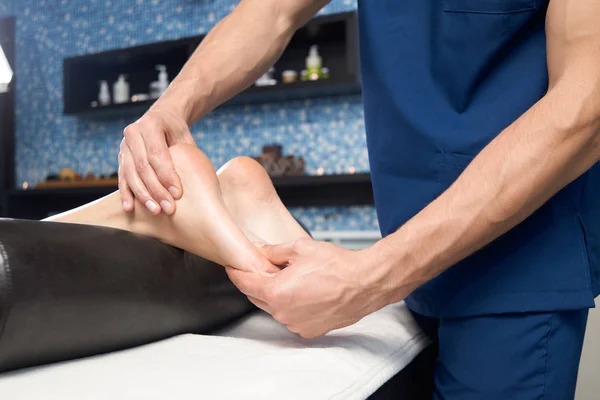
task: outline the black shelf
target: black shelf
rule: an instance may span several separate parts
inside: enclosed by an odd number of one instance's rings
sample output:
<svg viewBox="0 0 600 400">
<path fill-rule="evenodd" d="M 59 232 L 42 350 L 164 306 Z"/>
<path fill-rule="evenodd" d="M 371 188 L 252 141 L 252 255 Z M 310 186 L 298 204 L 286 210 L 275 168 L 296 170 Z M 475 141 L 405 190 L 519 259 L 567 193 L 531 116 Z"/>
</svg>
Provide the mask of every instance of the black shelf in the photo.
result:
<svg viewBox="0 0 600 400">
<path fill-rule="evenodd" d="M 274 178 L 273 182 L 282 200 L 287 207 L 308 206 L 320 207 L 329 206 L 373 205 L 373 195 L 370 174 L 366 173 L 343 175 L 303 176 Z M 8 194 L 8 216 L 12 218 L 31 219 L 38 220 L 54 214 L 75 208 L 116 191 L 117 187 L 106 187 L 62 189 L 11 190 Z"/>
<path fill-rule="evenodd" d="M 307 98 L 361 93 L 360 85 L 356 13 L 349 12 L 314 18 L 297 32 L 280 58 L 275 65 L 275 76 L 279 83 L 275 86 L 261 87 L 252 86 L 225 103 L 223 106 L 303 99 Z M 63 67 L 64 81 L 64 113 L 68 115 L 91 117 L 106 117 L 144 112 L 156 100 L 92 107 L 91 103 L 96 100 L 99 90 L 98 82 L 105 79 L 111 87 L 121 73 L 128 75 L 131 95 L 139 93 L 147 93 L 149 82 L 156 80 L 158 72 L 154 69 L 157 64 L 167 65 L 170 80 L 175 77 L 201 41 L 204 36 L 197 36 L 177 40 L 150 44 L 100 53 L 80 56 L 65 59 Z M 330 79 L 315 81 L 299 81 L 288 84 L 281 83 L 281 71 L 288 69 L 299 71 L 304 68 L 309 46 L 317 43 L 325 66 L 330 69 Z"/>
<path fill-rule="evenodd" d="M 274 185 L 279 195 L 286 207 L 312 207 L 339 206 L 374 205 L 371 176 L 368 172 L 359 174 L 339 175 L 306 176 L 275 178 L 273 180 Z"/>
<path fill-rule="evenodd" d="M 229 106 L 245 104 L 266 103 L 278 101 L 285 101 L 327 96 L 333 96 L 355 94 L 360 92 L 360 87 L 353 83 L 338 79 L 329 79 L 320 81 L 306 82 L 296 82 L 285 85 L 285 90 L 277 86 L 259 88 L 255 87 L 250 88 L 226 102 L 221 106 Z M 153 104 L 156 100 L 144 100 L 146 101 L 133 102 L 121 104 L 111 104 L 106 106 L 91 108 L 70 114 L 81 117 L 100 117 L 104 118 L 108 117 L 135 114 L 141 114 Z"/>
</svg>

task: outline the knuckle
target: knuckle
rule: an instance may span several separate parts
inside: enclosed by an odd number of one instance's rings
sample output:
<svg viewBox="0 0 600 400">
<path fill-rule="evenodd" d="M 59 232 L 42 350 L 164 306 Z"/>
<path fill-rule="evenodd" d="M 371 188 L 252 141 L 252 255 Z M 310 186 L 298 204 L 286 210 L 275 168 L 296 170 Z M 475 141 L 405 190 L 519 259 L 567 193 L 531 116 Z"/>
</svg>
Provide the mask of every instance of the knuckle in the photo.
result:
<svg viewBox="0 0 600 400">
<path fill-rule="evenodd" d="M 303 339 L 312 339 L 317 337 L 319 336 L 314 333 L 309 331 L 300 331 L 299 334 Z"/>
<path fill-rule="evenodd" d="M 263 288 L 263 293 L 266 300 L 269 304 L 275 304 L 273 305 L 282 304 L 281 300 L 284 294 L 282 288 L 278 285 L 274 285 L 269 287 Z"/>
<path fill-rule="evenodd" d="M 287 315 L 283 312 L 279 311 L 275 311 L 272 315 L 275 320 L 282 324 L 287 325 L 288 323 L 287 319 Z"/>
<path fill-rule="evenodd" d="M 292 297 L 292 293 L 286 286 L 279 284 L 281 285 L 275 285 L 267 290 L 266 295 L 268 299 L 267 301 L 271 304 L 288 307 L 290 303 Z"/>
<path fill-rule="evenodd" d="M 135 161 L 136 170 L 140 172 L 144 172 L 147 169 L 149 165 L 147 160 L 143 158 L 140 158 Z"/>
<path fill-rule="evenodd" d="M 118 154 L 118 159 L 120 163 L 124 163 L 127 162 L 128 158 L 127 156 L 128 154 L 127 150 L 122 147 L 121 148 Z"/>
<path fill-rule="evenodd" d="M 136 198 L 137 199 L 141 202 L 140 203 L 144 204 L 149 200 L 151 200 L 151 198 L 149 194 L 144 190 L 139 188 L 132 188 Z"/>
<path fill-rule="evenodd" d="M 118 183 L 119 187 L 124 186 L 125 186 L 128 184 L 126 176 L 124 170 L 125 169 L 119 168 L 118 177 Z"/>
<path fill-rule="evenodd" d="M 262 287 L 264 288 L 260 289 L 260 293 L 258 294 L 262 295 L 262 296 L 267 303 L 272 303 L 274 300 L 274 295 L 273 290 L 272 288 L 268 288 Z"/>
<path fill-rule="evenodd" d="M 154 158 L 159 158 L 164 154 L 163 151 L 162 147 L 161 147 L 157 145 L 150 145 L 148 148 L 148 154 Z"/>
<path fill-rule="evenodd" d="M 297 334 L 299 334 L 299 329 L 295 326 L 291 324 L 285 324 L 287 329 L 291 332 Z"/>
<path fill-rule="evenodd" d="M 134 124 L 130 124 L 123 130 L 124 139 L 122 142 L 129 137 L 130 137 L 136 134 L 136 128 Z"/>
<path fill-rule="evenodd" d="M 164 190 L 163 188 L 160 184 L 156 183 L 152 183 L 152 184 L 147 186 L 151 194 L 154 199 L 161 199 L 165 197 L 166 197 L 163 191 Z"/>
<path fill-rule="evenodd" d="M 124 164 L 120 166 L 119 176 L 121 176 L 125 179 L 133 174 L 135 170 L 134 169 L 130 163 L 125 162 Z"/>
</svg>

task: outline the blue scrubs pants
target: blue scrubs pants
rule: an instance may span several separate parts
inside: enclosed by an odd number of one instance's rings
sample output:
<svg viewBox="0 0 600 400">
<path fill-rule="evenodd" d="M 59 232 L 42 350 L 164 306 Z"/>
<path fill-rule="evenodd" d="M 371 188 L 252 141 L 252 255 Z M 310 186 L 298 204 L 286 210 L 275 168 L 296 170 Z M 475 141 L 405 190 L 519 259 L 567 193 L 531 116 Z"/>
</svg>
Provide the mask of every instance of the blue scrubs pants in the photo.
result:
<svg viewBox="0 0 600 400">
<path fill-rule="evenodd" d="M 588 313 L 588 309 L 571 311 L 540 313 L 520 313 L 489 315 L 461 318 L 435 319 L 413 313 L 417 321 L 438 347 L 438 356 L 435 367 L 435 386 L 433 400 L 506 400 L 553 399 L 560 400 L 573 399 L 575 391 L 578 370 Z"/>
</svg>

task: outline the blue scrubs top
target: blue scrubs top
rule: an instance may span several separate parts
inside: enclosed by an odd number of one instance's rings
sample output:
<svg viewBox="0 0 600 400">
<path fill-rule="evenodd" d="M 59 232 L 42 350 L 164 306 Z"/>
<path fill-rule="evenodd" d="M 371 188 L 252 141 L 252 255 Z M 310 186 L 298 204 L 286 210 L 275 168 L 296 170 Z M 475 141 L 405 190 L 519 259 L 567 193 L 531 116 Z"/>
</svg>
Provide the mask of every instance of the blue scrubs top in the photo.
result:
<svg viewBox="0 0 600 400">
<path fill-rule="evenodd" d="M 497 135 L 525 112 L 546 93 L 548 82 L 544 26 L 548 0 L 359 0 L 360 42 L 366 129 L 376 205 L 382 233 L 387 236 L 425 207 L 451 185 L 476 155 Z M 596 164 L 592 169 L 561 191 L 524 222 L 486 247 L 451 268 L 413 293 L 406 301 L 415 312 L 433 317 L 458 317 L 493 313 L 562 310 L 592 307 L 600 288 L 600 165 Z"/>
</svg>

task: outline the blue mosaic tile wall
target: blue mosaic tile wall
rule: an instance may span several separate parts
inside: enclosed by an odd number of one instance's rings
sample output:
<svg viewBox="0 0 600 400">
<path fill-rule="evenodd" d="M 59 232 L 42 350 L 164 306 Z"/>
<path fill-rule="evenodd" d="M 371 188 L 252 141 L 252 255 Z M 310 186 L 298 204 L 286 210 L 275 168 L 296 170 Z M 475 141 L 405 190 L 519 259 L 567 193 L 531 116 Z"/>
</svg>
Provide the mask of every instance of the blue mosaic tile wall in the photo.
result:
<svg viewBox="0 0 600 400">
<path fill-rule="evenodd" d="M 35 183 L 67 166 L 82 173 L 107 174 L 117 170 L 116 158 L 123 128 L 134 119 L 90 120 L 64 116 L 62 112 L 62 59 L 67 57 L 205 33 L 238 3 L 233 0 L 0 0 L 0 15 L 15 15 L 17 19 L 17 128 L 17 182 Z M 258 155 L 263 145 L 276 142 L 283 144 L 285 153 L 303 156 L 307 163 L 307 173 L 314 174 L 321 167 L 326 174 L 343 173 L 352 168 L 359 172 L 368 170 L 362 103 L 359 95 L 219 109 L 204 118 L 191 129 L 195 139 L 217 168 L 236 155 Z M 347 208 L 293 209 L 294 214 L 312 229 L 324 230 L 335 229 L 367 230 L 378 228 L 373 207 L 351 207 Z M 335 13 L 356 9 L 356 0 L 335 0 L 320 13 Z"/>
</svg>

